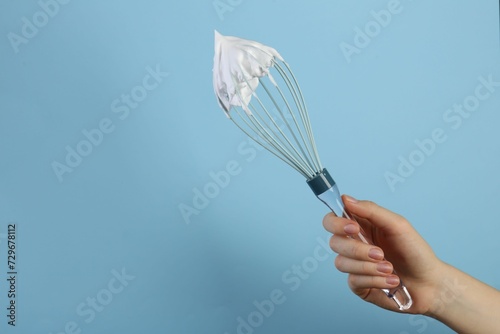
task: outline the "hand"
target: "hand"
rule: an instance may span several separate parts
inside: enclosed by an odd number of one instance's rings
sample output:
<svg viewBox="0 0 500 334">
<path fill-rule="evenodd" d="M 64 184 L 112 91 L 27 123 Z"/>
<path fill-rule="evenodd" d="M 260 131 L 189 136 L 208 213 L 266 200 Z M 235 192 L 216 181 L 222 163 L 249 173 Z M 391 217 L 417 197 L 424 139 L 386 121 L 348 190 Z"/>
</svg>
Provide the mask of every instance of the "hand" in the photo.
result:
<svg viewBox="0 0 500 334">
<path fill-rule="evenodd" d="M 500 310 L 500 291 L 439 260 L 430 247 L 414 229 L 406 219 L 369 201 L 358 201 L 348 196 L 342 196 L 347 212 L 355 218 L 357 222 L 335 216 L 332 212 L 324 217 L 323 224 L 326 229 L 334 234 L 331 239 L 330 246 L 338 255 L 334 263 L 340 271 L 349 273 L 349 285 L 352 291 L 363 299 L 384 308 L 395 311 L 399 311 L 394 303 L 380 289 L 397 287 L 399 278 L 403 280 L 413 299 L 413 305 L 405 313 L 423 314 L 436 318 L 457 332 L 465 334 L 471 333 L 499 333 L 500 323 L 498 319 L 498 310 Z M 369 245 L 347 236 L 357 236 L 361 227 L 365 235 L 374 245 Z M 399 277 L 391 273 L 394 266 Z M 398 278 L 392 283 L 392 278 Z"/>
<path fill-rule="evenodd" d="M 339 254 L 335 260 L 335 265 L 338 270 L 349 274 L 348 279 L 349 286 L 354 293 L 363 299 L 386 309 L 399 311 L 394 302 L 385 295 L 380 289 L 397 287 L 401 278 L 413 298 L 413 306 L 405 313 L 428 314 L 434 306 L 440 287 L 440 277 L 444 276 L 447 265 L 438 259 L 430 247 L 405 218 L 375 204 L 368 201 L 358 201 L 351 197 L 343 195 L 343 200 L 347 212 L 354 216 L 357 222 L 336 216 L 332 212 L 324 217 L 323 224 L 325 229 L 334 234 L 331 239 L 330 244 L 332 250 Z M 374 245 L 369 245 L 357 240 L 347 237 L 357 235 L 360 231 L 360 226 L 364 230 L 364 234 Z M 398 276 L 391 274 L 395 268 Z"/>
</svg>

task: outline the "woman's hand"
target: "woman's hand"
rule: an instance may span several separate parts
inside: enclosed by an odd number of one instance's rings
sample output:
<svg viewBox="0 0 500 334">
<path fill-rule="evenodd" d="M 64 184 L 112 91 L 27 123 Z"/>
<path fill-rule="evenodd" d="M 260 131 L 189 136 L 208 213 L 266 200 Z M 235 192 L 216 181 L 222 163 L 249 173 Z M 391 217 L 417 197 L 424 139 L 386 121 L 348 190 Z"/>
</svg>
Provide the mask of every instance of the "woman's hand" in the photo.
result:
<svg viewBox="0 0 500 334">
<path fill-rule="evenodd" d="M 345 218 L 337 217 L 332 213 L 325 216 L 323 223 L 325 229 L 333 233 L 330 243 L 331 248 L 339 254 L 335 260 L 335 265 L 338 270 L 349 274 L 348 280 L 349 286 L 354 293 L 365 300 L 387 309 L 397 311 L 395 303 L 384 294 L 380 289 L 384 288 L 389 289 L 397 287 L 401 278 L 413 298 L 413 305 L 406 313 L 425 314 L 431 310 L 439 285 L 439 274 L 446 266 L 435 255 L 430 247 L 405 218 L 375 204 L 368 201 L 358 201 L 351 197 L 343 195 L 343 199 L 347 212 L 355 217 L 358 223 Z M 347 237 L 357 235 L 360 231 L 360 226 L 364 230 L 364 234 L 374 245 L 369 245 L 357 240 Z M 395 268 L 398 275 L 392 274 Z"/>
<path fill-rule="evenodd" d="M 354 293 L 363 299 L 386 309 L 398 311 L 396 305 L 380 289 L 397 287 L 400 277 L 413 298 L 413 304 L 405 313 L 424 314 L 435 318 L 461 334 L 472 333 L 484 334 L 491 333 L 500 333 L 500 322 L 498 315 L 500 308 L 500 291 L 439 260 L 429 246 L 406 219 L 369 201 L 358 201 L 348 196 L 342 196 L 347 212 L 355 218 L 357 222 L 336 216 L 332 213 L 326 215 L 323 221 L 324 227 L 333 234 L 330 244 L 331 248 L 339 254 L 335 260 L 336 267 L 341 271 L 349 274 L 349 286 Z M 374 245 L 370 245 L 348 237 L 357 235 L 362 227 L 365 235 Z M 398 275 L 391 274 L 394 267 Z M 492 257 L 490 261 L 497 261 L 497 257 Z"/>
</svg>

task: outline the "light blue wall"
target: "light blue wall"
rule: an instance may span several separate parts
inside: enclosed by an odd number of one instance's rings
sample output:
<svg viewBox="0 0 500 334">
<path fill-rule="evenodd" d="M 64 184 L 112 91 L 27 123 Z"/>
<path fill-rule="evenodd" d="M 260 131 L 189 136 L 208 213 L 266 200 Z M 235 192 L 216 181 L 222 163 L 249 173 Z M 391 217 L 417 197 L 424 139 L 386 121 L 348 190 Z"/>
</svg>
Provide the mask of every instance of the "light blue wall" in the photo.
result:
<svg viewBox="0 0 500 334">
<path fill-rule="evenodd" d="M 386 10 L 391 1 L 265 1 L 261 0 L 179 1 L 69 1 L 54 7 L 54 0 L 20 1 L 3 1 L 0 5 L 0 264 L 0 332 L 5 333 L 215 333 L 237 333 L 238 318 L 259 320 L 254 303 L 273 297 L 279 302 L 258 327 L 242 333 L 452 333 L 434 320 L 391 313 L 362 302 L 349 292 L 345 276 L 334 269 L 332 253 L 326 260 L 321 245 L 329 238 L 320 223 L 327 210 L 316 200 L 301 177 L 266 152 L 255 150 L 218 107 L 212 90 L 213 31 L 255 40 L 275 47 L 293 67 L 306 97 L 322 160 L 345 193 L 375 201 L 407 217 L 444 260 L 500 289 L 499 252 L 500 150 L 500 86 L 466 119 L 449 118 L 448 109 L 474 95 L 480 77 L 500 82 L 498 8 L 497 1 L 402 1 L 388 24 L 350 58 L 340 50 L 345 44 L 355 45 L 355 29 L 374 24 L 372 11 Z M 6 229 L 10 222 L 17 223 L 17 328 L 7 326 Z M 387 172 L 397 173 L 401 158 L 418 157 L 416 141 L 430 137 L 434 129 L 441 129 L 445 138 L 423 162 L 391 188 L 385 177 Z M 203 208 L 185 220 L 179 208 L 193 205 L 197 191 L 209 187 L 214 175 L 228 166 L 235 174 Z M 56 162 L 66 165 L 67 148 L 78 149 L 91 152 L 58 178 L 52 165 Z M 137 105 L 126 106 L 121 94 L 148 94 Z M 305 265 L 311 272 L 302 278 L 290 271 L 294 265 Z M 95 144 L 86 145 L 84 131 L 93 132 Z M 41 12 L 40 3 L 52 3 L 50 16 Z M 29 29 L 23 18 L 42 27 Z M 160 72 L 155 80 L 146 76 L 152 71 Z"/>
</svg>

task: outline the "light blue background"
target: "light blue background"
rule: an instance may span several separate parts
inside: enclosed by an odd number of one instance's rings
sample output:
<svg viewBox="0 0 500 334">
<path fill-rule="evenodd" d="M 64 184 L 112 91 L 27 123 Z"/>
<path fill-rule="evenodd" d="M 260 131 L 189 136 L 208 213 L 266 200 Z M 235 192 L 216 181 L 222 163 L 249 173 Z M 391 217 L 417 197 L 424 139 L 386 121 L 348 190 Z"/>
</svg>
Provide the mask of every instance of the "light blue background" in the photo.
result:
<svg viewBox="0 0 500 334">
<path fill-rule="evenodd" d="M 237 317 L 245 318 L 255 310 L 253 300 L 266 300 L 273 289 L 283 290 L 286 300 L 254 333 L 452 333 L 434 320 L 386 312 L 359 300 L 348 289 L 345 275 L 335 271 L 332 254 L 294 292 L 282 279 L 283 273 L 312 256 L 319 239 L 329 238 L 320 223 L 327 210 L 314 197 L 300 176 L 266 152 L 258 152 L 253 160 L 237 151 L 246 139 L 226 118 L 217 105 L 212 89 L 213 31 L 253 39 L 275 47 L 293 67 L 305 94 L 323 163 L 327 166 L 344 192 L 377 202 L 409 218 L 442 259 L 500 289 L 498 264 L 500 224 L 496 211 L 500 198 L 500 112 L 500 88 L 455 131 L 442 118 L 446 110 L 473 93 L 480 76 L 499 78 L 498 2 L 494 1 L 401 1 L 403 11 L 348 63 L 339 48 L 341 42 L 353 43 L 354 28 L 373 20 L 369 11 L 387 8 L 388 1 L 232 1 L 231 10 L 219 16 L 212 1 L 70 1 L 15 54 L 7 36 L 11 31 L 20 35 L 23 17 L 31 18 L 40 8 L 36 1 L 6 1 L 0 3 L 0 233 L 6 233 L 7 223 L 18 223 L 18 326 L 14 329 L 6 325 L 6 235 L 0 235 L 0 331 L 7 333 L 60 333 L 67 322 L 75 321 L 83 333 L 237 333 Z M 392 192 L 384 178 L 385 171 L 396 172 L 399 156 L 408 157 L 415 148 L 414 140 L 428 138 L 434 128 L 443 128 L 448 138 L 409 178 Z M 54 161 L 64 163 L 67 145 L 74 148 L 83 138 L 82 130 L 95 128 L 103 118 L 110 118 L 116 128 L 60 183 L 51 166 Z M 195 189 L 201 189 L 211 181 L 210 172 L 221 171 L 232 159 L 238 162 L 242 171 L 186 225 L 178 206 L 192 204 Z M 112 102 L 141 83 L 149 67 L 157 66 L 170 75 L 123 121 L 111 109 Z M 115 269 L 136 277 L 89 323 L 75 311 L 78 305 L 106 289 Z"/>
</svg>

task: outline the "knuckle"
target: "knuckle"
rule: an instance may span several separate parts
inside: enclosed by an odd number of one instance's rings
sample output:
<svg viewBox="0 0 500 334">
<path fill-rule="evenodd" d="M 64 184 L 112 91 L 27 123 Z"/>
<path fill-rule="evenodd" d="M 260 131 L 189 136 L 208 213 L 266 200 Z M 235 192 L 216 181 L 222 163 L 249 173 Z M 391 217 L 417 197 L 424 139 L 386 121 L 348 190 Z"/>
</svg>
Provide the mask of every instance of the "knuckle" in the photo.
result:
<svg viewBox="0 0 500 334">
<path fill-rule="evenodd" d="M 326 214 L 323 219 L 322 222 L 324 227 L 331 225 L 332 221 L 335 216 L 334 214 L 330 212 L 331 213 Z"/>
<path fill-rule="evenodd" d="M 340 232 L 342 231 L 342 227 L 339 218 L 334 213 L 330 213 L 323 217 L 322 224 L 324 228 L 324 229 L 330 232 L 335 234 Z"/>
<path fill-rule="evenodd" d="M 364 202 L 367 208 L 367 213 L 368 213 L 366 218 L 371 218 L 375 209 L 376 209 L 377 205 L 377 204 L 372 201 L 368 200 Z"/>
<path fill-rule="evenodd" d="M 345 258 L 343 256 L 339 255 L 335 258 L 334 263 L 334 264 L 338 271 L 345 272 L 344 269 Z"/>
<path fill-rule="evenodd" d="M 322 224 L 325 229 L 328 229 L 329 224 L 329 220 L 328 215 L 325 215 L 322 221 Z"/>
<path fill-rule="evenodd" d="M 336 236 L 332 236 L 333 237 L 330 237 L 329 242 L 329 246 L 334 252 L 335 250 L 335 242 L 334 237 Z"/>
<path fill-rule="evenodd" d="M 349 252 L 353 257 L 357 259 L 360 258 L 360 252 L 359 245 L 356 244 L 358 243 L 353 242 L 349 248 Z"/>
<path fill-rule="evenodd" d="M 329 243 L 329 245 L 332 250 L 337 253 L 341 252 L 340 251 L 338 239 L 339 237 L 335 235 L 334 235 L 330 238 Z"/>
<path fill-rule="evenodd" d="M 395 214 L 395 223 L 399 225 L 403 225 L 408 224 L 409 226 L 409 222 L 402 216 L 398 214 Z"/>
<path fill-rule="evenodd" d="M 347 279 L 349 287 L 352 289 L 358 288 L 357 287 L 359 283 L 359 276 L 351 274 L 349 276 L 348 274 L 348 279 Z"/>
<path fill-rule="evenodd" d="M 370 262 L 363 262 L 361 266 L 361 269 L 363 273 L 370 274 L 373 272 L 373 264 Z"/>
</svg>

